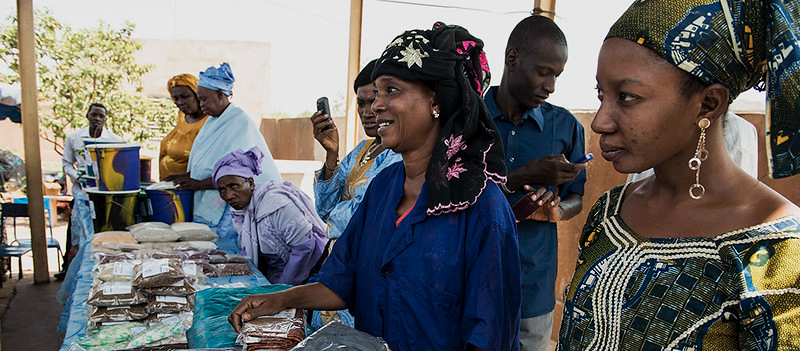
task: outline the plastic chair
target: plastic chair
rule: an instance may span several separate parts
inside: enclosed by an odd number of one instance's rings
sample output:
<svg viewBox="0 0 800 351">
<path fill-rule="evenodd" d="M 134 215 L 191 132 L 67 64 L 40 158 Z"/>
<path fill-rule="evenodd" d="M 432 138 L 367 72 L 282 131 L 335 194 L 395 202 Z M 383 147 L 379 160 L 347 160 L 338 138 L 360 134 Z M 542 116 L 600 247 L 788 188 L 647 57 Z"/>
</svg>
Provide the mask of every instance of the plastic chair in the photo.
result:
<svg viewBox="0 0 800 351">
<path fill-rule="evenodd" d="M 54 238 L 53 233 L 53 226 L 52 219 L 51 202 L 49 198 L 45 197 L 44 200 L 44 209 L 46 212 L 48 220 L 50 232 L 50 236 L 47 240 L 46 245 L 47 248 L 57 248 L 57 261 L 60 268 L 61 262 L 63 253 L 60 247 L 60 243 Z M 28 217 L 27 212 L 27 208 L 28 198 L 14 198 L 14 204 L 26 204 L 25 215 L 19 217 Z M 31 239 L 17 239 L 16 234 L 16 226 L 15 228 L 14 237 L 14 241 L 18 242 L 20 245 L 24 245 L 31 246 Z"/>
<path fill-rule="evenodd" d="M 27 208 L 27 204 L 23 204 L 3 203 L 1 208 L 2 212 L 0 214 L 0 258 L 11 257 L 18 257 L 19 279 L 23 278 L 21 257 L 31 251 L 30 243 L 26 244 L 21 243 L 16 240 L 16 217 L 28 217 Z M 5 226 L 5 222 L 6 218 L 13 218 L 15 240 L 10 245 L 6 245 Z M 7 260 L 7 269 L 10 277 L 14 277 L 11 269 L 11 260 Z M 0 279 L 0 287 L 2 287 L 2 279 Z M 1 264 L 6 265 L 5 259 Z M 16 245 L 12 244 L 17 241 Z"/>
</svg>

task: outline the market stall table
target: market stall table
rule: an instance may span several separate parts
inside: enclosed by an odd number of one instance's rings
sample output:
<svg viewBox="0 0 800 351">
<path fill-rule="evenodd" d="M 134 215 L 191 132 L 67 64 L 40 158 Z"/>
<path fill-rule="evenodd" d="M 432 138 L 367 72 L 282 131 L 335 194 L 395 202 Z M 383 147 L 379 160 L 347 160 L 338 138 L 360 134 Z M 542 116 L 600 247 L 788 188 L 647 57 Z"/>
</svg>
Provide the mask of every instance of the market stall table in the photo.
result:
<svg viewBox="0 0 800 351">
<path fill-rule="evenodd" d="M 60 350 L 67 351 L 74 342 L 88 333 L 88 324 L 89 307 L 88 303 L 89 294 L 93 284 L 92 270 L 95 265 L 95 258 L 90 245 L 84 245 L 75 260 L 81 263 L 75 267 L 69 269 L 76 269 L 78 273 L 68 274 L 71 278 L 64 282 L 65 289 L 70 293 L 65 306 L 65 310 L 59 329 L 65 331 L 65 338 Z M 229 276 L 209 277 L 206 284 L 215 287 L 239 287 L 262 286 L 271 284 L 266 279 L 251 262 L 248 262 L 253 275 L 243 276 Z M 236 253 L 229 250 L 225 251 L 229 253 Z"/>
</svg>

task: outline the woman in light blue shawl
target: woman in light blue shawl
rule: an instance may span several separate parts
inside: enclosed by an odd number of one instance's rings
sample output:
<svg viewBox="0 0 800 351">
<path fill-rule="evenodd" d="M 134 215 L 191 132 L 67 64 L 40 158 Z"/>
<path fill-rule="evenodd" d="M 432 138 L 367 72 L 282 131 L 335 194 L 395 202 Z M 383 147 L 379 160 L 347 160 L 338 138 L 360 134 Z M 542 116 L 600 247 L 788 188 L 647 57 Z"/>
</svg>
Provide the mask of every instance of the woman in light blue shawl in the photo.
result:
<svg viewBox="0 0 800 351">
<path fill-rule="evenodd" d="M 254 146 L 264 151 L 264 157 L 261 165 L 262 173 L 254 179 L 259 183 L 282 180 L 264 138 L 250 117 L 241 109 L 229 101 L 235 79 L 228 63 L 222 63 L 219 68 L 211 67 L 199 73 L 197 96 L 203 113 L 210 116 L 194 140 L 188 162 L 188 173 L 171 176 L 164 180 L 175 182 L 179 189 L 194 190 L 194 216 L 193 221 L 209 225 L 222 237 L 235 237 L 229 209 L 225 202 L 221 199 L 212 182 L 213 168 L 216 162 L 225 155 L 237 149 L 249 149 Z"/>
</svg>

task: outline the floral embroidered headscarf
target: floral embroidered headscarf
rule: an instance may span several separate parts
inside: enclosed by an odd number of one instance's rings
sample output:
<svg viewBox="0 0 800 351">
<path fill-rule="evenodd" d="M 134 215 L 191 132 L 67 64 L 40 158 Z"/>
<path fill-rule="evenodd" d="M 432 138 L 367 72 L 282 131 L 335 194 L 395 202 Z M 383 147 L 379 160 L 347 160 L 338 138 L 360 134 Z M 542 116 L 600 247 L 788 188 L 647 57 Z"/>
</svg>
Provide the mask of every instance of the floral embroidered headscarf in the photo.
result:
<svg viewBox="0 0 800 351">
<path fill-rule="evenodd" d="M 800 2 L 779 0 L 697 0 L 667 1 L 637 0 L 617 21 L 610 30 L 607 37 L 621 37 L 635 42 L 654 51 L 671 63 L 709 84 L 719 83 L 728 88 L 732 100 L 742 92 L 754 87 L 767 90 L 767 145 L 771 178 L 781 178 L 800 173 L 800 41 Z"/>
<path fill-rule="evenodd" d="M 373 79 L 385 74 L 396 76 L 402 79 L 422 81 L 433 87 L 439 105 L 442 130 L 426 172 L 426 182 L 428 186 L 427 215 L 434 215 L 461 210 L 473 204 L 484 190 L 489 180 L 499 183 L 506 182 L 506 169 L 500 136 L 481 98 L 489 86 L 490 76 L 482 41 L 472 35 L 463 27 L 436 22 L 431 30 L 410 30 L 398 36 L 388 45 L 378 61 L 372 75 Z"/>
</svg>

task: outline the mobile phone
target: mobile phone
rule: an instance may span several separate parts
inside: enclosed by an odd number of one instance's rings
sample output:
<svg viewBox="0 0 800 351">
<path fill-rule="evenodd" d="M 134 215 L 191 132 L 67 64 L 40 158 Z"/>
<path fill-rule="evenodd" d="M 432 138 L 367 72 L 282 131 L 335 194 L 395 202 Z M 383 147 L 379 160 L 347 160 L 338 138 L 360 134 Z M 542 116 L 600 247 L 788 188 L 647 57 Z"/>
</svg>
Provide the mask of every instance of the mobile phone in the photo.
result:
<svg viewBox="0 0 800 351">
<path fill-rule="evenodd" d="M 538 209 L 540 206 L 536 200 L 532 200 L 531 196 L 535 194 L 535 191 L 531 191 L 522 198 L 512 205 L 512 211 L 518 222 L 525 219 Z"/>
<path fill-rule="evenodd" d="M 572 163 L 585 163 L 594 158 L 594 157 L 593 153 L 588 153 L 580 158 L 574 162 Z"/>
<path fill-rule="evenodd" d="M 316 104 L 317 111 L 321 111 L 323 114 L 327 114 L 328 116 L 327 120 L 330 121 L 331 119 L 329 102 L 328 98 L 323 96 L 317 99 Z M 322 131 L 325 131 L 333 127 L 330 125 L 323 128 Z"/>
</svg>

